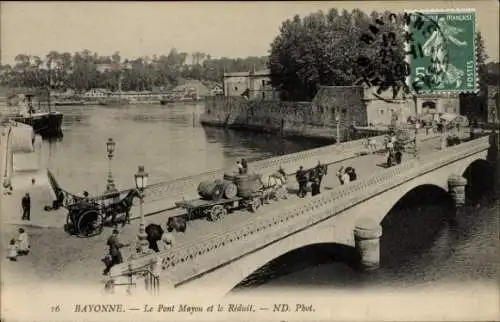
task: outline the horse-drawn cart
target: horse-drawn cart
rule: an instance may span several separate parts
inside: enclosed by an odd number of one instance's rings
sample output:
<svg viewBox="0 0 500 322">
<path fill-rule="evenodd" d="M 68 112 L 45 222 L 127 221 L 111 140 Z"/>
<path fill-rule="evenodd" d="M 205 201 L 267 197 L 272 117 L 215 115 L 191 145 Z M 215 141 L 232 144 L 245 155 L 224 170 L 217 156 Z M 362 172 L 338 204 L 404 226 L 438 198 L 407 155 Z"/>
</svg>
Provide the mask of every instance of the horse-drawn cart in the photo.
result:
<svg viewBox="0 0 500 322">
<path fill-rule="evenodd" d="M 125 225 L 129 220 L 129 215 L 133 202 L 133 198 L 138 196 L 138 192 L 134 189 L 129 191 L 121 200 L 119 192 L 114 196 L 100 196 L 92 198 L 84 198 L 73 196 L 73 201 L 67 201 L 62 205 L 68 209 L 67 220 L 65 230 L 69 233 L 78 237 L 90 237 L 98 235 L 102 232 L 105 225 L 114 225 L 119 222 Z"/>
<path fill-rule="evenodd" d="M 56 200 L 52 201 L 52 205 L 47 205 L 43 208 L 47 211 L 55 210 L 63 207 L 68 210 L 66 223 L 64 227 L 65 231 L 72 235 L 80 237 L 90 237 L 98 235 L 103 232 L 103 227 L 108 224 L 114 225 L 120 222 L 124 225 L 130 221 L 129 215 L 135 197 L 139 197 L 139 192 L 135 189 L 120 192 L 118 191 L 97 196 L 90 196 L 85 191 L 83 197 L 68 192 L 62 189 L 51 172 L 47 171 L 49 182 L 56 196 Z"/>
<path fill-rule="evenodd" d="M 198 188 L 198 192 L 201 198 L 179 201 L 174 204 L 179 207 L 187 210 L 187 220 L 205 217 L 212 221 L 217 221 L 226 215 L 226 214 L 238 209 L 247 209 L 252 212 L 256 212 L 262 205 L 270 200 L 278 200 L 286 198 L 286 175 L 282 170 L 264 179 L 262 175 L 254 174 L 240 174 L 240 175 L 228 173 L 224 174 L 223 180 L 201 182 Z"/>
<path fill-rule="evenodd" d="M 98 235 L 102 232 L 105 218 L 100 210 L 98 205 L 90 203 L 75 203 L 67 206 L 68 209 L 67 220 L 65 228 L 67 232 L 78 237 L 90 237 Z"/>
<path fill-rule="evenodd" d="M 212 221 L 217 221 L 229 213 L 235 210 L 245 208 L 255 213 L 261 206 L 263 193 L 261 192 L 256 192 L 251 198 L 234 197 L 229 199 L 225 198 L 222 198 L 218 200 L 213 200 L 195 199 L 175 202 L 176 206 L 187 210 L 187 220 L 205 217 Z"/>
</svg>

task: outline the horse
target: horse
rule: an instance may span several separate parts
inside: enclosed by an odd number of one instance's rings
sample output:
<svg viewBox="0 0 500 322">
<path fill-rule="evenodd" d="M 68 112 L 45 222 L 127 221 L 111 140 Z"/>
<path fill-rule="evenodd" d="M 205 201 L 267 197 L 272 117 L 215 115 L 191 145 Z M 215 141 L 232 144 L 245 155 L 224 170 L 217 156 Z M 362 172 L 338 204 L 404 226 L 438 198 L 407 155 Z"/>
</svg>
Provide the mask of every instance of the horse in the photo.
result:
<svg viewBox="0 0 500 322">
<path fill-rule="evenodd" d="M 137 189 L 133 189 L 128 192 L 124 198 L 117 202 L 107 206 L 103 209 L 105 214 L 111 216 L 111 224 L 115 224 L 116 220 L 116 216 L 119 214 L 126 213 L 125 217 L 121 221 L 124 227 L 126 223 L 130 223 L 130 211 L 132 207 L 134 197 L 140 197 L 139 191 Z"/>
<path fill-rule="evenodd" d="M 178 216 L 174 217 L 169 217 L 166 225 L 168 233 L 169 232 L 175 231 L 180 232 L 185 232 L 187 227 L 187 222 L 185 218 Z"/>
<path fill-rule="evenodd" d="M 315 191 L 316 189 L 316 193 L 312 195 L 319 194 L 320 192 L 320 188 L 323 176 L 327 175 L 328 173 L 328 164 L 322 164 L 318 162 L 318 164 L 316 167 L 306 170 L 307 185 L 307 189 L 310 189 L 312 193 L 314 189 Z"/>
<path fill-rule="evenodd" d="M 322 164 L 318 163 L 316 167 L 306 170 L 306 175 L 308 182 L 313 182 L 318 177 L 320 184 L 323 176 L 328 174 L 328 164 Z"/>
<path fill-rule="evenodd" d="M 279 170 L 274 173 L 270 175 L 263 175 L 259 176 L 259 180 L 264 190 L 271 190 L 270 196 L 267 196 L 266 201 L 271 197 L 276 200 L 280 198 L 276 194 L 280 189 L 283 193 L 282 195 L 285 200 L 286 196 L 287 188 L 286 190 L 287 179 L 287 175 L 284 169 L 280 168 Z"/>
</svg>

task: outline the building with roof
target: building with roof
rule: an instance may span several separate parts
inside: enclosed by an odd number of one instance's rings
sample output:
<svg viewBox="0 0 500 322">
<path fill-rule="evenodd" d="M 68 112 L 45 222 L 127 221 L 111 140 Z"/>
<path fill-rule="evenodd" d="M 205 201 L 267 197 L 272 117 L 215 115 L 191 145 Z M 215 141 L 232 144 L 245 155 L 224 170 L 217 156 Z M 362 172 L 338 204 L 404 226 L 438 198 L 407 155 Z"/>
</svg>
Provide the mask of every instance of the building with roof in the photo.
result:
<svg viewBox="0 0 500 322">
<path fill-rule="evenodd" d="M 266 69 L 258 70 L 259 71 L 254 70 L 247 72 L 240 72 L 224 73 L 223 82 L 225 96 L 245 96 L 250 99 L 265 100 L 275 100 L 279 99 L 279 92 L 271 86 L 270 70 Z"/>
</svg>

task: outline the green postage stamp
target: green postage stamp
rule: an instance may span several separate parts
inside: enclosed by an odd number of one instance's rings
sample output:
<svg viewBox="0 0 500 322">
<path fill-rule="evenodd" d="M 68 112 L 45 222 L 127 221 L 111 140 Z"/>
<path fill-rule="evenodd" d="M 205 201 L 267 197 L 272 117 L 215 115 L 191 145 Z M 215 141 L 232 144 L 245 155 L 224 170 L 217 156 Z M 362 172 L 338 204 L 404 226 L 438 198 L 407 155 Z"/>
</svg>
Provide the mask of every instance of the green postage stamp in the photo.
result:
<svg viewBox="0 0 500 322">
<path fill-rule="evenodd" d="M 405 45 L 406 59 L 410 69 L 410 74 L 407 78 L 407 84 L 412 91 L 418 93 L 469 93 L 478 91 L 476 51 L 476 12 L 472 9 L 462 9 L 446 10 L 433 11 L 427 10 L 406 12 L 407 16 L 405 27 Z"/>
</svg>

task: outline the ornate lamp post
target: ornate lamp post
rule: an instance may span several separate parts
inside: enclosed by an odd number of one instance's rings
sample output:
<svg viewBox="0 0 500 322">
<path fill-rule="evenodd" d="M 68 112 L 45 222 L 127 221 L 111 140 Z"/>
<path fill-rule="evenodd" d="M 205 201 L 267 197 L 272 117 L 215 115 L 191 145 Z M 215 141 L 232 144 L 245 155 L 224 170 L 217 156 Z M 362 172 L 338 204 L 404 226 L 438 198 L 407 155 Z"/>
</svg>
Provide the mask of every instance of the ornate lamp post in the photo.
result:
<svg viewBox="0 0 500 322">
<path fill-rule="evenodd" d="M 113 193 L 117 191 L 116 186 L 115 188 L 114 180 L 112 174 L 111 162 L 114 155 L 115 148 L 116 142 L 111 138 L 110 137 L 106 143 L 107 154 L 108 160 L 108 176 L 106 189 L 106 193 Z"/>
<path fill-rule="evenodd" d="M 141 253 L 146 253 L 148 249 L 147 235 L 145 231 L 145 221 L 143 211 L 144 190 L 147 186 L 148 173 L 144 171 L 144 166 L 138 166 L 138 172 L 134 175 L 136 186 L 139 192 L 140 204 L 140 219 L 138 239 L 138 247 L 141 251 Z"/>
</svg>

